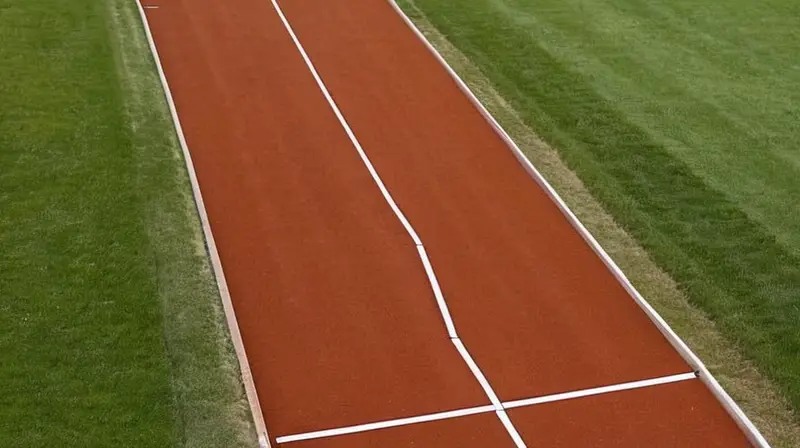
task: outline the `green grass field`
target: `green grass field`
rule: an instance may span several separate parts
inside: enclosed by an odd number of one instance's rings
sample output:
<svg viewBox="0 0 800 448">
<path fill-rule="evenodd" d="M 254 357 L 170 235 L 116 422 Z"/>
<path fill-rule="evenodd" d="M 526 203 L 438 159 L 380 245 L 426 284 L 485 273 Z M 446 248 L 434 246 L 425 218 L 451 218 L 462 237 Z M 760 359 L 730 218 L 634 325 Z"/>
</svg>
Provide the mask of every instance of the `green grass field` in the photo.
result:
<svg viewBox="0 0 800 448">
<path fill-rule="evenodd" d="M 523 119 L 557 151 L 619 223 L 637 239 L 697 306 L 707 313 L 727 338 L 735 343 L 786 395 L 796 410 L 800 408 L 800 181 L 800 33 L 800 4 L 787 0 L 768 0 L 763 2 L 678 0 L 545 0 L 534 2 L 518 0 L 472 0 L 465 2 L 412 0 L 426 18 L 479 68 Z"/>
<path fill-rule="evenodd" d="M 0 0 L 0 345 L 0 447 L 88 446 L 187 447 L 254 446 L 253 431 L 179 150 L 133 0 Z M 424 15 L 473 62 L 514 110 L 517 116 L 556 149 L 593 195 L 678 284 L 673 293 L 669 278 L 646 268 L 647 256 L 630 251 L 631 242 L 601 219 L 588 194 L 566 191 L 568 201 L 581 196 L 578 213 L 585 220 L 598 219 L 602 243 L 617 242 L 611 253 L 704 358 L 739 399 L 768 389 L 736 354 L 740 349 L 800 412 L 800 151 L 800 4 L 787 0 L 704 2 L 697 0 L 540 0 L 412 0 Z M 726 341 L 697 313 L 662 295 L 682 294 L 714 321 Z M 792 447 L 798 439 L 797 427 L 783 421 L 771 430 Z M 767 426 L 777 405 L 765 399 L 757 416 Z M 540 154 L 547 175 L 555 172 L 557 163 Z M 578 181 L 556 181 L 562 193 Z"/>
<path fill-rule="evenodd" d="M 134 2 L 126 0 L 0 0 L 0 291 L 0 447 L 81 447 L 254 446 L 254 438 L 212 275 L 209 268 L 187 178 Z"/>
</svg>

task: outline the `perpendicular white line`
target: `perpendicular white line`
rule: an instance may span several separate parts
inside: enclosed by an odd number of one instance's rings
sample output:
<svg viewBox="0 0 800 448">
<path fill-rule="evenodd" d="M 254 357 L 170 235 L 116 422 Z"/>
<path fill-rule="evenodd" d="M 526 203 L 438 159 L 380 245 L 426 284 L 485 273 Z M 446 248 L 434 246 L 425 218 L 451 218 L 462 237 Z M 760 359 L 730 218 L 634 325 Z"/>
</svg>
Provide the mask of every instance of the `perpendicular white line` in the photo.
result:
<svg viewBox="0 0 800 448">
<path fill-rule="evenodd" d="M 418 416 L 351 426 L 339 428 L 311 432 L 279 437 L 275 440 L 280 444 L 313 439 L 343 435 L 414 424 L 454 418 L 495 411 L 495 407 L 491 405 L 484 405 L 486 406 L 475 407 Z"/>
<path fill-rule="evenodd" d="M 362 161 L 368 170 L 386 200 L 416 245 L 421 245 L 422 243 L 420 239 L 397 204 L 394 200 L 369 159 L 327 88 L 283 12 L 277 0 L 271 0 L 273 6 L 280 18 L 284 26 L 316 82 L 318 86 L 347 135 L 357 151 Z"/>
<path fill-rule="evenodd" d="M 417 249 L 433 291 L 441 314 L 446 326 L 448 334 L 451 339 L 458 338 L 454 323 L 437 279 L 429 259 L 424 247 L 421 244 L 417 245 Z"/>
<path fill-rule="evenodd" d="M 689 380 L 698 378 L 695 372 L 685 373 L 650 379 L 612 385 L 513 401 L 502 403 L 498 402 L 493 404 L 398 419 L 370 423 L 279 437 L 275 440 L 279 443 L 284 443 L 349 434 L 394 427 L 455 418 L 490 412 L 495 412 L 498 417 L 511 436 L 518 448 L 526 447 L 524 442 L 508 416 L 506 410 L 516 408 L 536 405 L 596 395 L 654 386 Z M 453 341 L 470 367 L 477 367 L 458 339 Z M 486 382 L 479 370 L 475 377 L 483 378 L 482 385 Z M 494 394 L 489 386 L 487 393 L 491 398 Z"/>
<path fill-rule="evenodd" d="M 695 372 L 690 372 L 651 379 L 618 384 L 563 393 L 506 402 L 503 405 L 505 409 L 509 409 L 571 399 L 609 393 L 671 383 L 698 378 Z"/>
<path fill-rule="evenodd" d="M 495 410 L 503 410 L 503 405 L 482 372 L 478 367 L 476 363 L 467 350 L 460 338 L 453 338 L 452 341 L 458 351 L 483 389 L 487 396 L 495 407 Z"/>
</svg>

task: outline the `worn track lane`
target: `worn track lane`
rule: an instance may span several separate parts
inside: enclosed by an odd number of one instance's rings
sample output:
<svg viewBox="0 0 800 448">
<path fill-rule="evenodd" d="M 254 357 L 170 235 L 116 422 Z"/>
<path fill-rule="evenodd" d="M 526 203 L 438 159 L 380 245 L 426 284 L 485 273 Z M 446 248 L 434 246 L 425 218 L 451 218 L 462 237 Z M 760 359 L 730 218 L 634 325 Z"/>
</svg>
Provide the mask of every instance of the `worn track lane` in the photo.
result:
<svg viewBox="0 0 800 448">
<path fill-rule="evenodd" d="M 192 154 L 267 424 L 273 436 L 488 404 L 488 400 L 450 343 L 413 243 L 384 200 L 330 110 L 268 2 L 262 1 L 173 0 L 146 11 Z"/>
</svg>

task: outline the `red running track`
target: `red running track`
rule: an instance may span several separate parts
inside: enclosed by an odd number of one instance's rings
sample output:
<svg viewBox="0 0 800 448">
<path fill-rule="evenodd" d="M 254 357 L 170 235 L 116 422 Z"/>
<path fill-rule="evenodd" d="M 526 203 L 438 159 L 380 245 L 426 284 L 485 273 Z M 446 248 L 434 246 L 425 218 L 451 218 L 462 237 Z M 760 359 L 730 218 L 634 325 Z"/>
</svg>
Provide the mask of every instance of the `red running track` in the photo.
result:
<svg viewBox="0 0 800 448">
<path fill-rule="evenodd" d="M 193 159 L 272 443 L 301 448 L 352 446 L 559 446 L 749 446 L 747 439 L 699 379 L 515 408 L 377 430 L 288 442 L 285 436 L 404 418 L 687 373 L 691 370 L 537 183 L 526 172 L 503 141 L 389 3 L 377 0 L 280 0 L 285 23 L 271 0 L 146 0 L 147 16 Z M 451 341 L 418 249 L 355 149 L 358 142 L 426 249 L 459 336 L 487 381 L 482 384 Z M 285 24 L 293 30 L 333 100 L 329 102 Z"/>
</svg>

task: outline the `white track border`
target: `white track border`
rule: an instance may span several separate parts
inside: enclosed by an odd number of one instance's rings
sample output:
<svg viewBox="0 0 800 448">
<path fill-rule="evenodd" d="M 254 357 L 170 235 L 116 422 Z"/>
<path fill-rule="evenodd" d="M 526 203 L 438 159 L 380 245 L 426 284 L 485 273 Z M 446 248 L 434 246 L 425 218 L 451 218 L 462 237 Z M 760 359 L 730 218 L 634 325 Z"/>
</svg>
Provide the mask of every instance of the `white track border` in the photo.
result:
<svg viewBox="0 0 800 448">
<path fill-rule="evenodd" d="M 467 85 L 394 0 L 386 0 L 444 68 L 459 87 L 503 141 L 531 177 L 542 187 L 581 236 L 601 259 L 614 276 L 686 362 L 697 372 L 698 377 L 711 391 L 753 444 L 760 448 L 769 448 L 770 446 L 764 437 L 741 409 L 725 391 L 702 362 L 669 326 L 657 312 L 643 297 L 592 235 L 543 176 L 533 165 L 498 122 L 488 111 Z"/>
<path fill-rule="evenodd" d="M 339 436 L 381 429 L 449 419 L 486 413 L 495 412 L 512 437 L 515 443 L 524 444 L 509 419 L 506 410 L 580 398 L 616 392 L 655 386 L 696 379 L 696 372 L 687 373 L 586 389 L 506 402 L 497 405 L 493 404 L 436 413 L 336 428 L 277 437 L 277 442 L 281 444 L 313 439 Z"/>
<path fill-rule="evenodd" d="M 271 448 L 269 437 L 256 391 L 254 382 L 240 332 L 220 258 L 212 232 L 193 163 L 177 112 L 175 104 L 167 81 L 141 0 L 136 0 L 137 5 L 148 42 L 160 79 L 183 154 L 186 167 L 190 180 L 196 207 L 201 222 L 209 256 L 218 287 L 232 341 L 237 355 L 243 383 L 253 419 L 258 439 L 259 447 L 264 448 Z"/>
</svg>

